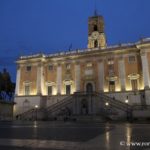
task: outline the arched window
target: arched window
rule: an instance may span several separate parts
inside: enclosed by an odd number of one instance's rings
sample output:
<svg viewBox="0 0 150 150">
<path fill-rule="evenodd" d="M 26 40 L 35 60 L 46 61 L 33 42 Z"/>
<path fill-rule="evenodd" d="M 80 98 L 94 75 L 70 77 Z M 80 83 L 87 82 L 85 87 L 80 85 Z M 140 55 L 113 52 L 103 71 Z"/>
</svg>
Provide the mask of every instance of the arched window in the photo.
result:
<svg viewBox="0 0 150 150">
<path fill-rule="evenodd" d="M 94 31 L 95 31 L 99 30 L 97 29 L 97 25 L 94 25 Z"/>
<path fill-rule="evenodd" d="M 82 99 L 81 104 L 81 108 L 82 110 L 81 111 L 83 115 L 87 115 L 88 113 L 88 101 L 86 99 Z"/>
<path fill-rule="evenodd" d="M 95 48 L 98 47 L 98 41 L 96 39 L 94 42 L 94 46 Z"/>
<path fill-rule="evenodd" d="M 138 90 L 138 83 L 137 79 L 133 79 L 132 81 L 131 79 L 131 84 L 132 90 L 135 90 L 133 91 Z"/>
<path fill-rule="evenodd" d="M 66 85 L 66 94 L 69 95 L 71 94 L 71 85 Z"/>
<path fill-rule="evenodd" d="M 88 93 L 92 93 L 93 91 L 93 85 L 90 83 L 89 82 L 86 86 L 86 92 Z"/>
<path fill-rule="evenodd" d="M 109 90 L 110 92 L 114 92 L 115 90 L 115 81 L 109 81 Z"/>
</svg>

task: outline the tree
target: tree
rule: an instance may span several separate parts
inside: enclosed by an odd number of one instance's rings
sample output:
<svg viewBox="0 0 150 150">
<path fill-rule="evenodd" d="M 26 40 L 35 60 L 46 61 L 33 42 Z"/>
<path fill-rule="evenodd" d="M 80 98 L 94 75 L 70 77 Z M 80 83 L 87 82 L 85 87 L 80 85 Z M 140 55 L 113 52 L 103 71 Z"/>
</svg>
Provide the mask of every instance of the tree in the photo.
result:
<svg viewBox="0 0 150 150">
<path fill-rule="evenodd" d="M 7 100 L 12 100 L 13 98 L 14 93 L 15 89 L 15 85 L 11 80 L 11 78 L 9 74 L 5 68 L 4 67 L 2 74 L 0 71 L 0 99 Z"/>
</svg>

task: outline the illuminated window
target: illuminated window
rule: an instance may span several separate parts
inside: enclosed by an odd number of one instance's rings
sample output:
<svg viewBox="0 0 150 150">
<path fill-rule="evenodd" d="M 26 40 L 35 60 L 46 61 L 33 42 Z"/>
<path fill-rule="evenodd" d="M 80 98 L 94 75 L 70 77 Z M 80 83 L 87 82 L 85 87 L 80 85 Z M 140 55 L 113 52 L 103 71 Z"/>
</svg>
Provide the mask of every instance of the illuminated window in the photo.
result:
<svg viewBox="0 0 150 150">
<path fill-rule="evenodd" d="M 27 66 L 26 69 L 26 71 L 31 71 L 31 66 Z"/>
<path fill-rule="evenodd" d="M 114 69 L 114 65 L 113 64 L 109 64 L 111 65 L 108 65 L 108 72 L 109 76 L 113 76 L 115 73 Z"/>
<path fill-rule="evenodd" d="M 49 96 L 52 95 L 53 90 L 52 86 L 48 86 L 47 91 L 47 92 Z"/>
<path fill-rule="evenodd" d="M 129 56 L 128 60 L 129 58 L 129 63 L 134 63 L 136 60 L 135 56 Z"/>
<path fill-rule="evenodd" d="M 66 64 L 66 69 L 69 70 L 71 69 L 71 65 L 70 64 Z"/>
<path fill-rule="evenodd" d="M 88 62 L 86 65 L 86 67 L 92 67 L 93 66 L 91 62 Z"/>
<path fill-rule="evenodd" d="M 30 85 L 25 85 L 25 95 L 30 95 Z"/>
<path fill-rule="evenodd" d="M 48 67 L 49 71 L 53 71 L 54 67 L 53 65 L 49 65 Z"/>
<path fill-rule="evenodd" d="M 114 64 L 114 60 L 111 58 L 109 58 L 108 61 L 108 65 L 113 65 Z"/>
<path fill-rule="evenodd" d="M 66 94 L 69 95 L 71 94 L 71 85 L 66 85 Z"/>
<path fill-rule="evenodd" d="M 132 91 L 133 89 L 134 91 L 138 89 L 138 83 L 136 79 L 135 80 L 131 80 Z"/>
<path fill-rule="evenodd" d="M 115 81 L 109 81 L 109 90 L 110 92 L 114 92 L 115 90 Z"/>
</svg>

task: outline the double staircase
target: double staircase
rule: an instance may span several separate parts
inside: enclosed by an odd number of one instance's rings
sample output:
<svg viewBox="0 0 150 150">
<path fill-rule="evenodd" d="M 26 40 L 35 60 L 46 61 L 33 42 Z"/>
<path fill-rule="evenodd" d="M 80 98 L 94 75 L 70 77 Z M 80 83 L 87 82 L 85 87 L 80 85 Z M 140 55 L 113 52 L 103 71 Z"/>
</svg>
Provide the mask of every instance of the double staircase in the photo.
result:
<svg viewBox="0 0 150 150">
<path fill-rule="evenodd" d="M 132 106 L 126 103 L 122 102 L 121 101 L 114 98 L 108 96 L 103 93 L 95 93 L 95 95 L 97 95 L 100 99 L 102 101 L 105 103 L 106 107 L 110 107 L 111 109 L 111 111 L 107 111 L 107 109 L 102 111 L 101 114 L 107 118 L 111 120 L 117 120 L 121 112 L 124 112 L 124 116 L 125 114 L 126 119 L 131 120 L 132 118 L 132 113 L 133 111 Z"/>
<path fill-rule="evenodd" d="M 16 118 L 16 119 L 21 120 L 41 120 L 46 119 L 46 120 L 52 117 L 59 115 L 70 115 L 72 112 L 68 106 L 72 103 L 73 99 L 73 95 L 71 95 L 58 102 L 45 108 L 33 108 L 26 111 L 22 113 L 17 115 Z"/>
<path fill-rule="evenodd" d="M 121 101 L 114 98 L 108 96 L 103 93 L 95 93 L 95 95 L 99 97 L 101 101 L 102 101 L 106 104 L 107 102 L 108 104 L 109 105 L 113 107 L 121 110 L 125 112 L 131 112 L 132 110 L 132 106 L 126 103 L 122 102 Z"/>
<path fill-rule="evenodd" d="M 121 101 L 116 99 L 112 97 L 107 96 L 105 93 L 92 92 L 92 93 L 81 92 L 77 92 L 76 95 L 77 96 L 79 97 L 80 96 L 84 95 L 91 96 L 91 99 L 97 99 L 101 101 L 101 105 L 104 106 L 98 110 L 100 110 L 100 112 L 98 112 L 98 115 L 102 116 L 103 118 L 107 118 L 113 120 L 114 120 L 118 119 L 123 113 L 124 115 L 127 119 L 132 119 L 132 114 L 133 110 L 132 106 L 126 103 L 122 102 Z"/>
<path fill-rule="evenodd" d="M 70 115 L 72 114 L 72 110 L 71 105 L 73 101 L 74 96 L 72 95 L 69 96 L 58 102 L 46 108 L 46 113 L 47 113 L 46 117 L 50 118 L 54 116 L 63 115 Z"/>
<path fill-rule="evenodd" d="M 96 98 L 101 101 L 104 105 L 104 106 L 108 108 L 106 105 L 107 104 L 111 110 L 112 111 L 107 111 L 107 109 L 102 109 L 100 113 L 98 114 L 106 118 L 110 118 L 113 115 L 117 115 L 120 110 L 124 112 L 128 118 L 131 118 L 133 109 L 132 108 L 130 105 L 120 101 L 114 98 L 108 96 L 103 93 L 91 92 L 93 93 L 79 92 L 78 92 L 74 94 L 67 97 L 56 103 L 45 108 L 39 108 L 37 109 L 33 108 L 23 113 L 18 115 L 18 119 L 25 120 L 35 120 L 41 118 L 48 120 L 47 119 L 53 118 L 56 116 L 64 116 L 71 115 L 73 114 L 72 109 L 73 111 L 73 99 L 76 98 L 78 99 L 83 96 L 91 96 L 93 100 Z M 42 116 L 40 117 L 39 118 L 39 113 Z"/>
</svg>

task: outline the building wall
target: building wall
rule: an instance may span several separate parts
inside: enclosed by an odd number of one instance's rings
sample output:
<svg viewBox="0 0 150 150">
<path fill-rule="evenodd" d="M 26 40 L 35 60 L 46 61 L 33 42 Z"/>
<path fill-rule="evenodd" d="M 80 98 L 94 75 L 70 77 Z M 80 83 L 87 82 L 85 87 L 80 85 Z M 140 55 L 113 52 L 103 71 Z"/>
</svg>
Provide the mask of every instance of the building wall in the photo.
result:
<svg viewBox="0 0 150 150">
<path fill-rule="evenodd" d="M 20 89 L 19 91 L 20 95 L 24 95 L 25 93 L 25 89 L 24 91 L 25 85 L 25 83 L 29 83 L 30 85 L 31 95 L 33 95 L 37 94 L 37 90 L 36 86 L 37 82 L 37 66 L 36 66 L 31 63 L 30 64 L 26 63 L 25 65 L 21 66 L 20 67 L 21 72 L 20 81 Z M 31 71 L 27 71 L 26 68 L 29 64 L 30 65 L 33 67 L 31 67 Z"/>
<path fill-rule="evenodd" d="M 98 49 L 82 53 L 59 56 L 49 57 L 42 57 L 26 59 L 21 59 L 17 62 L 20 67 L 20 80 L 17 80 L 17 84 L 19 85 L 19 89 L 16 94 L 15 101 L 17 104 L 15 110 L 18 114 L 24 112 L 24 103 L 26 99 L 30 102 L 30 106 L 28 109 L 34 108 L 36 104 L 40 107 L 47 107 L 54 104 L 58 102 L 66 97 L 66 85 L 69 84 L 71 85 L 71 95 L 76 91 L 76 74 L 80 73 L 80 77 L 78 78 L 80 87 L 78 92 L 86 91 L 86 84 L 90 82 L 93 86 L 93 90 L 97 92 L 103 92 L 107 95 L 123 102 L 128 98 L 129 104 L 133 105 L 150 104 L 150 98 L 149 100 L 150 91 L 143 88 L 149 85 L 150 71 L 150 57 L 149 48 L 143 50 L 140 45 L 136 48 L 128 47 L 125 49 L 121 48 L 121 47 L 111 50 L 111 54 L 109 49 L 102 50 Z M 113 78 L 115 78 L 115 91 L 109 92 L 109 82 L 111 78 L 109 68 L 109 62 L 111 59 L 113 62 Z M 132 91 L 131 80 L 135 78 L 138 82 L 138 91 Z M 24 95 L 24 88 L 26 83 L 29 83 L 31 87 L 30 95 Z M 125 82 L 125 89 L 122 89 L 121 84 L 122 80 L 120 75 L 123 70 L 125 74 L 124 78 Z M 53 94 L 50 96 L 47 95 L 47 88 L 49 85 L 53 85 Z M 60 88 L 61 90 L 58 95 L 58 76 L 61 80 Z M 135 61 L 129 62 L 129 56 L 135 56 Z M 27 65 L 31 65 L 32 68 L 31 71 L 26 71 Z M 99 70 L 99 64 L 103 65 L 104 70 Z M 53 69 L 49 71 L 49 65 L 53 65 Z M 38 94 L 38 87 L 38 83 L 40 86 L 40 94 Z M 121 65 L 120 69 L 120 60 L 124 65 L 124 69 Z M 76 72 L 76 67 L 78 64 L 79 70 L 77 70 L 81 72 Z M 59 73 L 58 71 L 58 67 L 62 68 L 61 69 Z M 71 65 L 69 69 L 67 69 L 67 65 Z M 95 105 L 101 105 L 94 101 Z M 93 108 L 98 109 L 97 107 L 93 105 Z M 43 67 L 40 71 L 39 73 L 39 68 Z M 103 85 L 102 90 L 101 89 L 101 84 Z M 104 76 L 100 77 L 102 73 Z M 147 63 L 149 65 L 144 65 Z M 147 72 L 144 71 L 147 69 Z"/>
<path fill-rule="evenodd" d="M 13 116 L 13 108 L 14 104 L 13 103 L 1 102 L 0 103 L 0 120 L 12 120 Z"/>
<path fill-rule="evenodd" d="M 101 57 L 96 58 L 98 59 L 93 59 L 95 58 L 91 56 L 82 59 L 80 58 L 80 69 L 80 87 L 81 91 L 85 91 L 85 87 L 86 83 L 91 82 L 95 85 L 94 89 L 98 92 L 100 89 L 100 87 L 97 81 L 99 81 L 98 70 L 98 62 L 99 64 L 98 58 L 102 58 Z M 126 91 L 132 91 L 130 77 L 129 79 L 129 75 L 135 74 L 139 75 L 138 82 L 138 89 L 141 90 L 144 88 L 143 85 L 142 71 L 141 58 L 139 54 L 125 54 L 123 55 L 123 59 L 125 66 L 125 74 L 126 78 L 125 79 L 125 83 Z M 31 91 L 30 95 L 37 95 L 37 77 L 38 73 L 37 72 L 37 68 L 38 66 L 33 63 L 29 63 L 32 67 L 31 71 L 26 71 L 26 62 L 24 65 L 20 65 L 20 69 L 21 73 L 20 78 L 18 95 L 22 95 L 23 97 L 24 93 L 25 83 L 30 83 L 30 91 Z M 60 63 L 61 69 L 62 67 L 61 80 L 61 90 L 62 88 L 61 94 L 64 95 L 65 93 L 65 81 L 71 81 L 71 88 L 72 88 L 71 92 L 72 94 L 76 91 L 75 86 L 75 64 L 72 59 L 70 62 L 64 60 Z M 49 70 L 49 62 L 48 64 L 47 62 L 43 64 L 44 68 L 43 73 L 44 82 L 43 87 L 44 91 L 41 95 L 47 95 L 47 84 L 50 83 L 56 84 L 54 86 L 54 91 L 55 89 L 54 95 L 58 94 L 57 93 L 57 67 L 58 67 L 54 62 L 50 63 L 54 67 L 53 70 Z M 121 85 L 119 77 L 119 70 L 118 66 L 119 62 L 119 55 L 113 54 L 115 55 L 112 55 L 113 60 L 113 64 L 114 76 L 116 76 L 115 87 L 116 92 L 121 91 Z M 109 90 L 109 79 L 108 81 L 109 75 L 109 63 L 108 65 L 109 56 L 106 55 L 102 60 L 104 67 L 104 92 L 108 92 Z M 135 62 L 130 63 L 129 60 L 129 56 L 135 56 Z M 91 67 L 87 67 L 88 62 L 89 63 L 93 63 Z M 66 68 L 67 63 L 68 64 L 70 65 L 70 69 L 66 69 Z M 148 64 L 150 64 L 150 61 L 148 58 Z M 150 54 L 146 56 L 149 58 Z"/>
</svg>

